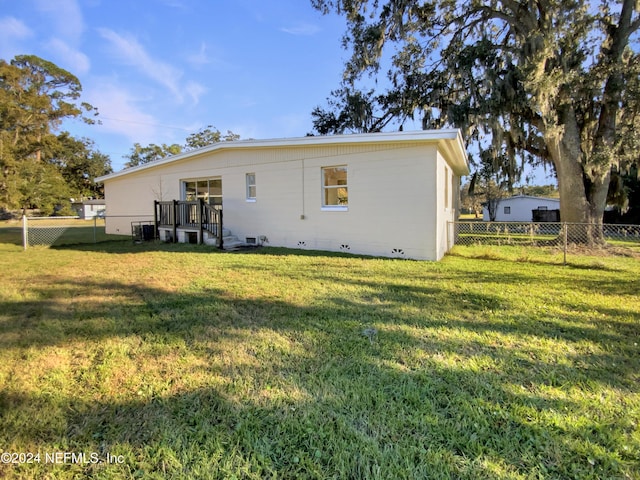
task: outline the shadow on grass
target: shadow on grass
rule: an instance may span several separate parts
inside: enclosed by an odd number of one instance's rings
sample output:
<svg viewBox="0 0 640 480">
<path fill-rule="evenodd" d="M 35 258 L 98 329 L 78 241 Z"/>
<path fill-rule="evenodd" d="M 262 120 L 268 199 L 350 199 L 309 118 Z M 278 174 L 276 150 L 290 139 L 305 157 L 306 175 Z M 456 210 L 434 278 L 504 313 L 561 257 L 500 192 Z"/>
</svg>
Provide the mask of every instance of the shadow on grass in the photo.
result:
<svg viewBox="0 0 640 480">
<path fill-rule="evenodd" d="M 78 385 L 78 395 L 12 388 L 10 378 L 0 394 L 0 444 L 23 448 L 45 445 L 54 450 L 124 455 L 124 465 L 22 465 L 4 470 L 30 476 L 115 475 L 172 477 L 317 478 L 507 478 L 517 475 L 615 478 L 631 471 L 640 447 L 630 437 L 634 421 L 615 411 L 605 422 L 574 400 L 544 394 L 546 388 L 590 390 L 605 387 L 636 393 L 638 362 L 631 354 L 607 349 L 575 358 L 558 351 L 557 358 L 536 358 L 535 351 L 487 340 L 487 333 L 497 333 L 521 340 L 527 337 L 563 338 L 605 346 L 625 340 L 623 334 L 516 318 L 502 323 L 482 318 L 491 310 L 510 307 L 498 295 L 454 292 L 443 287 L 413 287 L 386 282 L 362 281 L 368 292 L 359 297 L 333 296 L 305 307 L 278 299 L 240 297 L 215 286 L 174 294 L 161 289 L 120 282 L 90 282 L 42 278 L 48 288 L 33 287 L 34 301 L 0 301 L 0 348 L 26 352 L 52 346 L 63 348 L 76 341 L 99 345 L 110 339 L 138 338 L 160 357 L 177 344 L 199 359 L 193 366 L 219 382 L 182 391 L 148 389 L 141 384 L 137 393 L 108 396 L 98 394 L 103 356 L 91 351 L 96 377 L 68 379 Z M 230 366 L 221 361 L 223 344 L 246 350 L 250 363 Z M 257 340 L 264 331 L 300 347 L 287 352 L 274 343 Z M 461 303 L 457 318 L 443 318 L 454 301 Z M 378 331 L 373 339 L 363 335 L 363 328 L 374 325 Z M 332 283 L 336 278 L 322 271 L 318 277 Z M 96 304 L 91 300 L 97 290 L 103 300 Z M 455 274 L 441 280 L 455 284 Z M 517 280 L 517 273 L 503 282 Z"/>
<path fill-rule="evenodd" d="M 0 226 L 0 244 L 7 244 L 21 246 L 23 245 L 23 235 L 21 226 L 6 226 L 2 225 L 4 226 Z"/>
<path fill-rule="evenodd" d="M 493 369 L 469 370 L 428 360 L 419 368 L 407 368 L 392 354 L 414 339 L 399 332 L 381 335 L 373 345 L 353 332 L 353 339 L 343 339 L 343 333 L 323 331 L 326 344 L 279 365 L 272 376 L 264 377 L 260 365 L 230 373 L 213 362 L 200 368 L 216 370 L 214 374 L 253 391 L 238 402 L 229 386 L 195 388 L 185 392 L 119 400 L 78 398 L 7 391 L 0 392 L 0 407 L 3 436 L 11 434 L 14 445 L 51 445 L 71 452 L 99 452 L 101 460 L 107 455 L 123 455 L 124 465 L 64 465 L 60 473 L 90 476 L 133 473 L 137 476 L 280 478 L 503 478 L 534 473 L 567 478 L 615 478 L 633 464 L 634 446 L 626 453 L 619 430 L 633 429 L 633 421 L 622 419 L 605 427 L 595 418 L 572 425 L 547 412 L 561 412 L 571 418 L 585 413 L 572 401 L 537 394 L 539 384 L 568 382 L 561 372 L 548 373 L 548 367 L 532 360 L 522 365 L 522 376 Z M 20 465 L 15 472 L 51 474 L 52 465 Z M 32 422 L 30 418 L 42 418 L 41 411 L 50 411 L 49 423 Z M 458 350 L 461 346 L 442 342 L 434 348 Z M 298 392 L 297 397 L 285 395 L 289 390 Z M 500 364 L 501 352 L 493 358 Z M 165 333 L 152 328 L 157 335 Z"/>
<path fill-rule="evenodd" d="M 285 257 L 293 257 L 345 258 L 352 259 L 356 258 L 367 259 L 379 258 L 386 260 L 393 260 L 387 257 L 379 257 L 339 252 L 334 252 L 318 250 L 308 250 L 280 247 L 259 246 L 236 250 L 221 250 L 216 246 L 181 243 L 172 243 L 157 241 L 148 241 L 135 243 L 129 239 L 106 241 L 98 243 L 70 244 L 51 247 L 62 250 L 73 250 L 120 254 L 143 253 L 156 251 L 161 252 L 206 253 L 224 253 L 236 255 L 252 254 Z M 398 261 L 415 261 L 417 260 L 398 259 Z"/>
<path fill-rule="evenodd" d="M 222 289 L 203 286 L 196 292 L 171 293 L 137 283 L 95 282 L 45 276 L 39 277 L 44 287 L 32 286 L 30 293 L 36 299 L 23 301 L 0 301 L 2 334 L 0 344 L 4 348 L 52 345 L 74 339 L 98 340 L 104 338 L 162 332 L 187 338 L 197 335 L 194 327 L 212 324 L 222 327 L 253 326 L 257 328 L 276 325 L 296 330 L 307 327 L 307 319 L 315 319 L 339 329 L 349 322 L 365 325 L 376 323 L 397 326 L 414 326 L 424 328 L 455 328 L 481 335 L 490 332 L 501 334 L 556 339 L 561 338 L 572 342 L 588 341 L 597 345 L 609 345 L 628 338 L 630 334 L 640 334 L 638 325 L 615 321 L 615 317 L 629 312 L 622 309 L 608 308 L 605 313 L 613 317 L 605 323 L 612 328 L 607 332 L 593 328 L 582 320 L 573 322 L 569 312 L 560 323 L 557 318 L 547 318 L 543 313 L 533 320 L 513 313 L 502 320 L 493 316 L 490 312 L 511 310 L 508 301 L 498 295 L 457 290 L 425 282 L 422 287 L 395 283 L 392 274 L 387 281 L 349 280 L 326 273 L 313 273 L 313 279 L 330 283 L 353 284 L 366 291 L 357 297 L 335 296 L 325 297 L 320 305 L 299 306 L 275 299 L 270 301 L 242 299 Z M 524 282 L 526 276 L 515 273 L 500 276 L 499 283 L 510 285 Z M 449 273 L 438 277 L 443 284 L 456 285 L 459 275 Z M 260 268 L 231 262 L 227 267 L 236 271 L 249 270 L 248 274 Z M 490 280 L 477 277 L 475 281 L 481 283 Z M 491 276 L 491 284 L 494 289 L 497 280 Z M 94 302 L 96 291 L 102 300 Z"/>
<path fill-rule="evenodd" d="M 623 464 L 633 464 L 632 454 L 622 459 L 615 452 L 622 451 L 614 435 L 608 435 L 596 421 L 553 429 L 530 418 L 548 411 L 575 411 L 571 402 L 513 393 L 496 385 L 492 374 L 441 369 L 406 373 L 378 366 L 356 350 L 354 358 L 341 369 L 357 369 L 352 388 L 334 388 L 328 383 L 319 384 L 300 372 L 289 372 L 306 397 L 302 400 L 235 403 L 217 388 L 203 388 L 174 395 L 123 401 L 54 400 L 27 394 L 0 393 L 0 406 L 3 412 L 3 429 L 14 429 L 13 421 L 19 421 L 18 444 L 48 443 L 72 452 L 98 452 L 102 461 L 107 455 L 124 457 L 122 465 L 96 464 L 64 465 L 60 473 L 90 476 L 129 473 L 135 476 L 228 478 L 235 475 L 247 478 L 496 478 L 537 473 L 568 478 L 607 477 L 618 474 Z M 33 409 L 52 409 L 52 424 L 23 422 Z M 51 474 L 53 465 L 19 465 L 15 472 Z M 583 442 L 594 448 L 585 452 Z"/>
</svg>

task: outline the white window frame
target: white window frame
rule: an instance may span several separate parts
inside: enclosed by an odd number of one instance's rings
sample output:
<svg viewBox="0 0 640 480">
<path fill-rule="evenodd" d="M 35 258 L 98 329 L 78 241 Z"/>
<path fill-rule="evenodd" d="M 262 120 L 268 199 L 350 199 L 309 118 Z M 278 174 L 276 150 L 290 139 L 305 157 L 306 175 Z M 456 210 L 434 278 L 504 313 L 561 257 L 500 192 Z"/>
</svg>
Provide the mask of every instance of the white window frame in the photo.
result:
<svg viewBox="0 0 640 480">
<path fill-rule="evenodd" d="M 450 189 L 449 191 L 450 186 L 449 171 L 446 165 L 444 167 L 444 182 L 445 210 L 448 210 L 450 207 Z"/>
<path fill-rule="evenodd" d="M 344 188 L 348 191 L 348 165 L 332 165 L 332 166 L 321 167 L 321 211 L 348 211 L 348 192 L 347 195 L 347 203 L 343 205 L 329 205 L 325 204 L 326 194 L 325 193 L 327 189 L 333 189 Z M 344 185 L 331 185 L 329 186 L 325 185 L 325 170 L 331 169 L 335 169 L 338 168 L 344 168 L 347 174 L 347 183 Z"/>
<path fill-rule="evenodd" d="M 246 202 L 256 202 L 257 189 L 256 186 L 256 176 L 255 172 L 246 173 Z M 253 183 L 250 183 L 250 177 L 253 176 Z M 251 196 L 251 187 L 253 187 L 253 196 Z"/>
</svg>

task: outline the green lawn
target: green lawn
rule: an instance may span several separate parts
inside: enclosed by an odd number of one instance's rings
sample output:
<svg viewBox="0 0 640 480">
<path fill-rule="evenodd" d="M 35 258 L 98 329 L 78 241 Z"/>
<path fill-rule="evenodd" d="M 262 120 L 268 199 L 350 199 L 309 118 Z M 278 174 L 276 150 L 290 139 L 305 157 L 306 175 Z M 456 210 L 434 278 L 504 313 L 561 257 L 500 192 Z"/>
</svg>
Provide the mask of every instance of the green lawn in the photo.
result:
<svg viewBox="0 0 640 480">
<path fill-rule="evenodd" d="M 639 297 L 640 259 L 629 257 L 570 257 L 570 265 L 562 267 L 562 254 L 518 247 L 459 247 L 438 263 L 381 259 L 267 248 L 253 252 L 221 253 L 207 246 L 114 243 L 68 248 L 23 250 L 10 242 L 0 246 L 0 452 L 40 452 L 40 461 L 29 464 L 0 464 L 0 478 L 208 478 L 541 479 L 640 479 L 640 301 Z"/>
</svg>

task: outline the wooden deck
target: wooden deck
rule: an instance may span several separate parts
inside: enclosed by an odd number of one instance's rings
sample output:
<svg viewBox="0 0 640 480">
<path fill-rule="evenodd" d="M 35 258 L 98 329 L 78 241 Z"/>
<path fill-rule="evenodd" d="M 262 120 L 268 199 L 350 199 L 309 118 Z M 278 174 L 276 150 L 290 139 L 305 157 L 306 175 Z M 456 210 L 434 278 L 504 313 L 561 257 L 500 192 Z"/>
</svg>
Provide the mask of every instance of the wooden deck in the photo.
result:
<svg viewBox="0 0 640 480">
<path fill-rule="evenodd" d="M 167 201 L 154 201 L 154 219 L 157 233 L 162 229 L 172 231 L 172 237 L 173 242 L 178 242 L 178 232 L 183 231 L 198 232 L 199 243 L 204 243 L 205 232 L 210 237 L 216 237 L 218 248 L 223 248 L 222 221 L 223 216 L 221 207 L 210 205 L 201 199 L 196 201 L 181 201 L 177 200 Z"/>
</svg>

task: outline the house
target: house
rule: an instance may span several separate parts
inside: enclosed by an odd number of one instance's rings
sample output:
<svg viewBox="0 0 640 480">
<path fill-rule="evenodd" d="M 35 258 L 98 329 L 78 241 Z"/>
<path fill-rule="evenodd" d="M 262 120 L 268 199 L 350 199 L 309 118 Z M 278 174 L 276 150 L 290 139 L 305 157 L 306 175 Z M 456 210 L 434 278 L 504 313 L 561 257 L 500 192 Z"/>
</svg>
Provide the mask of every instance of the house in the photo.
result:
<svg viewBox="0 0 640 480">
<path fill-rule="evenodd" d="M 230 245 L 237 242 L 287 247 L 428 260 L 439 260 L 452 245 L 454 239 L 448 236 L 448 223 L 458 217 L 460 177 L 469 173 L 465 148 L 459 130 L 449 129 L 425 131 L 303 137 L 299 138 L 222 142 L 101 177 L 96 180 L 103 183 L 109 215 L 106 222 L 106 233 L 128 235 L 131 231 L 131 221 L 153 221 L 162 240 Z"/>
<path fill-rule="evenodd" d="M 95 217 L 100 217 L 105 215 L 106 208 L 106 204 L 104 199 L 91 199 L 93 200 L 76 201 L 72 201 L 72 208 L 81 219 L 91 219 Z"/>
<path fill-rule="evenodd" d="M 544 221 L 559 221 L 560 200 L 556 198 L 551 198 L 522 195 L 518 195 L 508 198 L 500 199 L 497 204 L 495 221 L 506 222 L 521 222 Z M 483 203 L 483 221 L 490 221 L 488 206 Z M 549 218 L 550 214 L 557 212 L 557 216 L 553 215 L 554 218 Z M 534 210 L 539 212 L 534 220 Z M 545 211 L 551 212 L 545 215 Z"/>
</svg>

